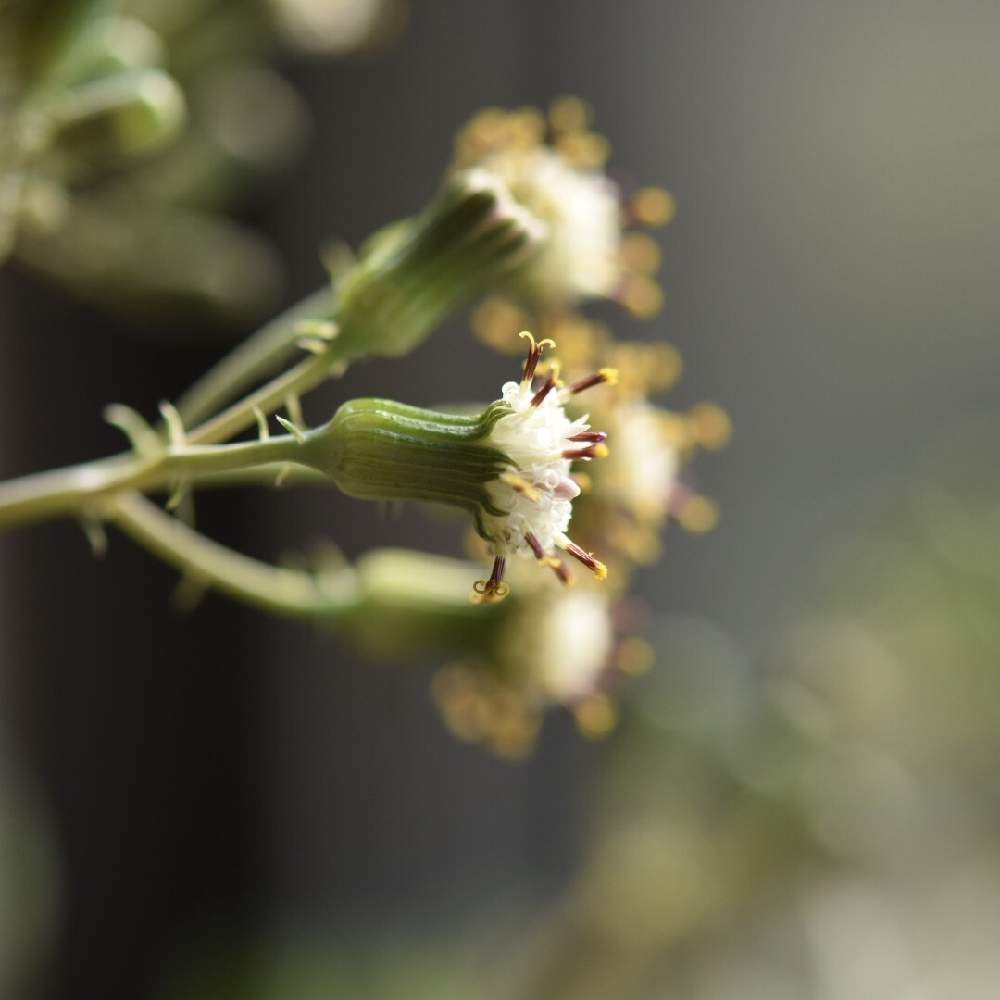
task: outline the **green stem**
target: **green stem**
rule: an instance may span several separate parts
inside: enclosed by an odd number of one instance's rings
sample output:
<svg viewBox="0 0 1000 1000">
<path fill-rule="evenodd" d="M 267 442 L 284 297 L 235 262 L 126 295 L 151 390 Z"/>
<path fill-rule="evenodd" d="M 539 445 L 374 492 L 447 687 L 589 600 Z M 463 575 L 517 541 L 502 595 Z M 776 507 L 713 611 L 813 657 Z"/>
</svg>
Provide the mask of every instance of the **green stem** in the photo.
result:
<svg viewBox="0 0 1000 1000">
<path fill-rule="evenodd" d="M 370 656 L 398 661 L 421 655 L 470 655 L 488 659 L 497 630 L 502 629 L 511 606 L 473 607 L 467 597 L 477 567 L 462 562 L 403 550 L 376 550 L 362 557 L 354 569 L 342 563 L 317 573 L 278 567 L 244 556 L 203 536 L 140 495 L 124 494 L 110 499 L 101 514 L 153 554 L 181 571 L 186 581 L 198 588 L 214 589 L 243 602 L 281 616 L 319 622 L 334 627 Z"/>
<path fill-rule="evenodd" d="M 253 423 L 255 409 L 269 414 L 289 396 L 305 394 L 332 374 L 340 374 L 349 362 L 372 356 L 401 356 L 416 347 L 444 317 L 517 266 L 538 249 L 541 237 L 538 222 L 512 200 L 505 188 L 487 173 L 473 172 L 451 176 L 432 203 L 419 217 L 389 226 L 373 236 L 356 265 L 339 280 L 337 289 L 320 289 L 255 334 L 199 380 L 180 401 L 179 412 L 185 425 L 192 428 L 190 440 L 204 444 L 227 440 Z M 297 348 L 304 319 L 335 324 L 336 333 L 320 353 L 277 375 L 282 365 L 289 363 Z M 219 407 L 268 376 L 271 380 L 218 414 Z"/>
<path fill-rule="evenodd" d="M 131 493 L 113 497 L 105 507 L 104 516 L 152 553 L 178 569 L 192 582 L 221 591 L 237 599 L 271 612 L 298 618 L 335 620 L 353 608 L 356 598 L 352 572 L 346 569 L 335 578 L 321 578 L 307 572 L 276 567 L 242 555 L 201 535 L 161 510 L 144 497 Z"/>
<path fill-rule="evenodd" d="M 172 447 L 146 456 L 129 454 L 30 476 L 0 485 L 0 531 L 22 524 L 66 516 L 86 514 L 99 510 L 108 497 L 127 491 L 145 491 L 212 473 L 223 473 L 272 462 L 297 462 L 300 445 L 292 435 L 267 440 L 220 446 L 190 446 Z"/>
<path fill-rule="evenodd" d="M 270 464 L 251 466 L 228 472 L 199 475 L 192 481 L 192 486 L 197 489 L 210 489 L 240 487 L 275 487 L 288 488 L 308 486 L 330 486 L 330 477 L 319 471 L 302 465 L 290 466 L 285 463 L 270 463 Z"/>
<path fill-rule="evenodd" d="M 209 418 L 236 395 L 245 391 L 280 367 L 296 353 L 300 327 L 304 320 L 332 321 L 335 313 L 335 296 L 332 288 L 324 287 L 301 301 L 267 324 L 241 344 L 196 382 L 179 400 L 177 407 L 185 424 L 192 426 Z"/>
<path fill-rule="evenodd" d="M 291 396 L 302 395 L 323 382 L 330 374 L 331 362 L 328 353 L 321 356 L 311 356 L 243 398 L 212 419 L 191 430 L 187 439 L 194 444 L 213 444 L 227 440 L 255 423 L 257 411 L 269 415 Z"/>
</svg>

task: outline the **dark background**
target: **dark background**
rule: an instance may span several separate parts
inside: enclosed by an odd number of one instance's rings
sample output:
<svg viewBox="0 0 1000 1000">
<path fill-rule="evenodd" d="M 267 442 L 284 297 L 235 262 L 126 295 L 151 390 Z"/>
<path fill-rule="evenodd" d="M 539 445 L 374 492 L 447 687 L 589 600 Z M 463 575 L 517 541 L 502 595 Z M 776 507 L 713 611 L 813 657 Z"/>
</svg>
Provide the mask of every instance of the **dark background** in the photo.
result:
<svg viewBox="0 0 1000 1000">
<path fill-rule="evenodd" d="M 667 558 L 639 581 L 653 608 L 711 618 L 751 656 L 795 613 L 797 587 L 847 504 L 920 456 L 929 438 L 964 413 L 995 409 L 999 357 L 995 271 L 1000 243 L 998 76 L 999 6 L 974 0 L 699 2 L 552 0 L 547 3 L 415 1 L 406 33 L 392 50 L 360 59 L 289 67 L 313 109 L 317 129 L 305 161 L 253 210 L 290 265 L 289 302 L 323 281 L 316 248 L 333 235 L 353 241 L 426 201 L 447 161 L 454 129 L 482 104 L 543 104 L 561 92 L 585 96 L 614 145 L 612 172 L 628 185 L 658 181 L 677 195 L 680 215 L 663 236 L 667 309 L 648 329 L 617 321 L 621 333 L 667 337 L 681 348 L 688 366 L 675 402 L 715 398 L 732 412 L 737 433 L 730 451 L 699 463 L 700 487 L 722 501 L 722 525 L 707 538 L 669 537 Z M 227 938 L 283 921 L 443 921 L 479 899 L 553 892 L 570 877 L 594 749 L 581 745 L 563 719 L 549 723 L 541 749 L 527 765 L 503 765 L 450 740 L 432 713 L 426 674 L 356 665 L 331 638 L 263 618 L 212 596 L 189 618 L 167 609 L 174 576 L 119 536 L 97 563 L 74 525 L 48 525 L 0 541 L 0 648 L 4 715 L 19 764 L 37 793 L 61 857 L 63 894 L 48 996 L 144 997 L 185 942 L 214 933 Z M 137 335 L 11 270 L 0 275 L 0 476 L 107 453 L 120 444 L 99 419 L 104 403 L 120 400 L 153 413 L 157 399 L 177 394 L 222 348 L 189 335 L 175 345 Z M 202 527 L 265 557 L 320 536 L 341 540 L 351 555 L 373 542 L 406 542 L 455 550 L 454 530 L 407 513 L 397 517 L 325 494 L 261 498 L 231 495 L 199 503 Z M 402 365 L 371 364 L 307 406 L 317 416 L 330 411 L 340 394 L 377 392 L 419 403 L 488 396 L 508 371 L 455 324 Z"/>
</svg>

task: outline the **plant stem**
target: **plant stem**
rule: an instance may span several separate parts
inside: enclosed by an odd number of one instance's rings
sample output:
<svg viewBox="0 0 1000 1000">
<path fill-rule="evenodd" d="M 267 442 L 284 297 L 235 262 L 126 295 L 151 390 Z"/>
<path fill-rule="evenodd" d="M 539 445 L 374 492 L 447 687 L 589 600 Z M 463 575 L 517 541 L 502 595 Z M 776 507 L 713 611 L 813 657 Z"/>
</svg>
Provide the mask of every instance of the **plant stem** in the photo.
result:
<svg viewBox="0 0 1000 1000">
<path fill-rule="evenodd" d="M 353 607 L 356 597 L 352 570 L 344 569 L 335 577 L 319 577 L 304 571 L 276 567 L 242 555 L 205 537 L 163 511 L 146 498 L 134 493 L 114 496 L 104 507 L 103 516 L 151 552 L 180 570 L 191 582 L 216 589 L 240 600 L 268 611 L 298 618 L 333 620 Z"/>
<path fill-rule="evenodd" d="M 301 301 L 267 324 L 234 349 L 213 368 L 192 385 L 176 404 L 185 425 L 191 426 L 206 420 L 233 398 L 273 372 L 296 353 L 301 324 L 307 320 L 330 321 L 334 318 L 335 296 L 332 288 L 324 287 Z"/>
<path fill-rule="evenodd" d="M 292 435 L 284 435 L 273 439 L 220 446 L 183 446 L 166 448 L 149 455 L 129 454 L 29 476 L 0 485 L 0 531 L 21 524 L 64 516 L 98 513 L 103 503 L 111 496 L 126 491 L 146 491 L 211 473 L 222 473 L 273 462 L 297 462 L 299 445 Z"/>
<path fill-rule="evenodd" d="M 216 416 L 190 431 L 186 439 L 193 444 L 208 445 L 226 440 L 255 423 L 257 410 L 266 415 L 271 413 L 290 397 L 304 394 L 321 383 L 330 375 L 331 361 L 329 354 L 311 356 L 254 391 Z"/>
</svg>

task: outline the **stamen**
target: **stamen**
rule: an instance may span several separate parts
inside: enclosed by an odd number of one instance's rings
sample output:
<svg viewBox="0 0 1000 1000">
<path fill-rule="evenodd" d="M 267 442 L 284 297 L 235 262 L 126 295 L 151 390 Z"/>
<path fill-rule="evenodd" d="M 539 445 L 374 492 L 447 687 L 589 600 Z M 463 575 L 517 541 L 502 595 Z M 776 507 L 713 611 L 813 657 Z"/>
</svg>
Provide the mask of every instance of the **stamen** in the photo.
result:
<svg viewBox="0 0 1000 1000">
<path fill-rule="evenodd" d="M 533 502 L 537 502 L 541 495 L 539 490 L 529 482 L 513 472 L 509 471 L 501 474 L 500 479 L 508 485 L 516 492 L 523 495 Z"/>
<path fill-rule="evenodd" d="M 583 549 L 571 541 L 564 545 L 564 549 L 594 573 L 597 579 L 602 581 L 607 578 L 607 568 L 605 564 Z"/>
<path fill-rule="evenodd" d="M 607 440 L 607 436 L 606 432 L 600 431 L 584 431 L 572 436 L 567 439 L 571 441 L 578 442 L 603 443 Z"/>
<path fill-rule="evenodd" d="M 547 556 L 544 560 L 544 564 L 553 570 L 560 582 L 567 586 L 571 584 L 571 576 L 567 567 L 563 561 L 557 557 L 553 556 Z"/>
<path fill-rule="evenodd" d="M 603 443 L 595 443 L 583 448 L 562 451 L 562 457 L 571 460 L 599 458 L 605 458 L 609 453 L 609 448 Z"/>
<path fill-rule="evenodd" d="M 530 382 L 533 378 L 539 361 L 546 347 L 555 348 L 555 342 L 548 338 L 536 342 L 534 337 L 528 330 L 521 330 L 517 336 L 529 340 L 529 353 L 522 374 L 522 382 Z"/>
<path fill-rule="evenodd" d="M 569 388 L 570 394 L 577 394 L 597 385 L 604 383 L 614 386 L 618 383 L 619 373 L 617 369 L 611 368 L 602 368 L 597 372 L 573 384 Z"/>
<path fill-rule="evenodd" d="M 545 559 L 545 553 L 543 548 L 535 535 L 530 531 L 525 533 L 525 540 L 531 549 L 537 560 L 544 563 Z"/>
<path fill-rule="evenodd" d="M 473 586 L 472 602 L 476 604 L 483 604 L 501 601 L 509 594 L 510 588 L 503 580 L 506 566 L 506 558 L 502 556 L 495 556 L 493 564 L 492 573 L 488 580 L 476 581 Z"/>
<path fill-rule="evenodd" d="M 556 385 L 556 381 L 551 373 L 543 385 L 533 397 L 531 401 L 532 406 L 539 406 Z"/>
</svg>

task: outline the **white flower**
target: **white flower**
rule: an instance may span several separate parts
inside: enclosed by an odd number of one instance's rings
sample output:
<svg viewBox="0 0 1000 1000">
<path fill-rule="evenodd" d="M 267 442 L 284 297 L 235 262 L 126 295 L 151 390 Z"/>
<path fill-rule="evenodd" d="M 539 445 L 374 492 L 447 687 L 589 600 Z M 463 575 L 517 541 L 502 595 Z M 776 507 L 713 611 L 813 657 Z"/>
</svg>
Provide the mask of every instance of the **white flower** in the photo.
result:
<svg viewBox="0 0 1000 1000">
<path fill-rule="evenodd" d="M 561 704 L 570 704 L 592 693 L 609 663 L 613 642 L 613 633 L 607 602 L 602 594 L 591 590 L 573 590 L 563 594 L 546 609 L 546 614 L 533 634 L 533 659 L 536 663 L 538 683 L 550 699 Z"/>
<path fill-rule="evenodd" d="M 571 541 L 567 534 L 572 512 L 572 502 L 581 489 L 571 475 L 572 462 L 606 456 L 605 433 L 591 430 L 586 417 L 571 420 L 564 407 L 570 397 L 594 385 L 614 379 L 615 373 L 607 368 L 568 387 L 559 384 L 555 367 L 537 390 L 532 384 L 542 352 L 552 341 L 535 342 L 530 333 L 522 332 L 531 344 L 521 381 L 504 384 L 501 399 L 511 410 L 496 422 L 486 443 L 504 454 L 512 465 L 500 478 L 486 485 L 492 503 L 502 514 L 484 513 L 482 529 L 492 545 L 495 558 L 491 579 L 476 584 L 476 595 L 483 600 L 501 599 L 508 592 L 503 580 L 508 555 L 532 556 L 553 570 L 564 583 L 569 581 L 568 569 L 554 553 L 558 548 L 574 556 L 602 580 L 606 575 L 605 565 Z"/>
<path fill-rule="evenodd" d="M 532 264 L 534 277 L 541 288 L 567 298 L 611 296 L 619 283 L 621 223 L 619 194 L 616 186 L 601 172 L 576 168 L 549 147 L 537 146 L 529 148 L 505 148 L 487 156 L 481 164 L 505 182 L 517 200 L 548 225 L 549 238 Z"/>
<path fill-rule="evenodd" d="M 681 463 L 679 443 L 668 435 L 664 428 L 663 412 L 645 401 L 633 400 L 615 407 L 610 417 L 617 445 L 614 454 L 602 470 L 601 490 L 641 515 L 658 520 L 666 515 L 676 485 Z"/>
<path fill-rule="evenodd" d="M 360 48 L 374 36 L 390 12 L 390 4 L 385 0 L 269 0 L 279 28 L 293 44 L 308 52 L 325 53 L 345 53 Z"/>
</svg>

